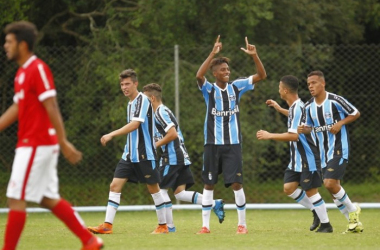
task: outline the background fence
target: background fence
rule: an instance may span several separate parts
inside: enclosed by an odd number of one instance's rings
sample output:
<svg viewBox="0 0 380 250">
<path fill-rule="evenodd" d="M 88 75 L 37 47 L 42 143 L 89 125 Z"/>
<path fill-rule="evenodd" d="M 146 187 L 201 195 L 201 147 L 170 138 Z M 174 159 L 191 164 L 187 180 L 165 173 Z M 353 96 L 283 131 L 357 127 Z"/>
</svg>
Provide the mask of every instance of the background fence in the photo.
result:
<svg viewBox="0 0 380 250">
<path fill-rule="evenodd" d="M 304 102 L 311 98 L 306 85 L 306 77 L 310 71 L 318 69 L 325 73 L 327 90 L 345 97 L 361 111 L 361 118 L 349 126 L 351 145 L 351 156 L 344 180 L 344 186 L 353 201 L 364 202 L 380 202 L 379 186 L 380 172 L 380 156 L 377 151 L 380 141 L 380 134 L 377 127 L 380 122 L 378 96 L 380 73 L 380 45 L 335 46 L 321 45 L 284 46 L 258 45 L 257 50 L 267 72 L 267 79 L 257 84 L 255 91 L 244 94 L 240 106 L 243 139 L 244 185 L 248 203 L 263 203 L 294 202 L 282 193 L 282 182 L 283 172 L 289 161 L 288 142 L 258 141 L 255 135 L 260 128 L 273 132 L 286 132 L 286 118 L 265 105 L 265 100 L 272 98 L 285 107 L 286 103 L 279 98 L 278 83 L 281 76 L 291 74 L 301 79 L 300 96 Z M 126 118 L 127 100 L 120 91 L 118 73 L 127 68 L 132 68 L 137 71 L 139 78 L 139 90 L 144 85 L 155 81 L 163 87 L 164 103 L 174 111 L 174 48 L 158 48 L 154 50 L 116 48 L 112 51 L 91 47 L 82 48 L 66 47 L 39 47 L 35 53 L 52 68 L 58 93 L 58 98 L 69 138 L 84 155 L 83 161 L 77 166 L 70 166 L 63 158 L 59 160 L 60 193 L 76 206 L 97 205 L 105 205 L 108 198 L 109 183 L 112 179 L 114 169 L 122 154 L 125 137 L 116 138 L 105 147 L 101 146 L 99 140 L 101 136 L 124 125 Z M 197 88 L 195 75 L 200 65 L 210 52 L 212 48 L 187 48 L 179 46 L 180 124 L 192 162 L 192 170 L 197 182 L 192 189 L 202 192 L 203 186 L 200 178 L 201 172 L 203 148 L 203 125 L 205 114 L 205 104 L 201 93 Z M 6 207 L 5 193 L 11 169 L 16 141 L 17 123 L 0 134 L 0 207 Z M 4 54 L 0 55 L 0 108 L 2 113 L 11 105 L 13 94 L 13 79 L 18 65 L 6 61 Z M 239 48 L 230 48 L 224 46 L 221 55 L 231 58 L 231 79 L 255 73 L 254 61 Z M 151 204 L 151 198 L 144 185 L 127 184 L 123 191 L 121 205 Z M 215 197 L 220 197 L 233 204 L 234 197 L 231 189 L 225 189 L 221 179 L 216 188 Z M 325 189 L 321 187 L 321 192 L 327 202 L 331 202 Z"/>
</svg>

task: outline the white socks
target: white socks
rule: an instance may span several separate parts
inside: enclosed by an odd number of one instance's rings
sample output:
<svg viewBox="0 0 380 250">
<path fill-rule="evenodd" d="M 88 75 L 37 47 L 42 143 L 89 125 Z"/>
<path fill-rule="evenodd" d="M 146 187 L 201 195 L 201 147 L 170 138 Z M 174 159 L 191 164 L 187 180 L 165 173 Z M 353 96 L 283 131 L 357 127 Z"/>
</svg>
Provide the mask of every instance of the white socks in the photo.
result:
<svg viewBox="0 0 380 250">
<path fill-rule="evenodd" d="M 114 219 L 118 208 L 120 203 L 120 201 L 121 193 L 117 193 L 110 191 L 109 194 L 109 198 L 106 210 L 106 213 L 105 222 L 112 224 L 113 224 Z"/>
<path fill-rule="evenodd" d="M 210 228 L 210 217 L 213 201 L 213 190 L 208 190 L 204 189 L 203 191 L 202 208 L 202 219 L 203 223 L 202 227 Z"/>
<path fill-rule="evenodd" d="M 235 191 L 234 189 L 236 208 L 237 206 L 238 220 L 238 225 L 242 225 L 246 227 L 246 201 L 245 194 L 243 188 L 239 189 L 241 190 Z"/>
<path fill-rule="evenodd" d="M 167 226 L 171 228 L 174 227 L 173 217 L 172 210 L 172 203 L 170 198 L 168 194 L 168 190 L 166 189 L 161 189 L 161 193 L 164 199 L 165 207 L 166 220 Z"/>
<path fill-rule="evenodd" d="M 313 208 L 317 214 L 322 224 L 323 223 L 328 223 L 329 221 L 329 219 L 327 213 L 326 205 L 324 201 L 319 193 L 318 193 L 314 195 L 310 197 L 309 196 L 310 201 L 313 205 Z"/>
<path fill-rule="evenodd" d="M 160 190 L 159 192 L 152 194 L 151 195 L 154 201 L 154 203 L 156 207 L 156 212 L 158 219 L 158 223 L 159 225 L 163 225 L 166 224 L 166 218 L 165 203 L 164 198 Z"/>
<path fill-rule="evenodd" d="M 350 199 L 343 188 L 342 186 L 340 190 L 338 193 L 334 194 L 333 195 L 335 199 L 339 200 L 346 208 L 348 212 L 348 213 L 353 212 L 357 210 L 356 206 L 352 203 Z"/>
<path fill-rule="evenodd" d="M 312 203 L 307 196 L 305 191 L 301 189 L 298 188 L 290 195 L 287 196 L 293 199 L 298 203 L 307 208 L 311 210 L 313 209 L 313 205 Z"/>
<path fill-rule="evenodd" d="M 197 204 L 202 205 L 203 195 L 197 192 L 193 191 L 188 191 L 184 190 L 176 194 L 175 195 L 176 199 L 181 201 L 190 202 L 194 204 Z"/>
</svg>

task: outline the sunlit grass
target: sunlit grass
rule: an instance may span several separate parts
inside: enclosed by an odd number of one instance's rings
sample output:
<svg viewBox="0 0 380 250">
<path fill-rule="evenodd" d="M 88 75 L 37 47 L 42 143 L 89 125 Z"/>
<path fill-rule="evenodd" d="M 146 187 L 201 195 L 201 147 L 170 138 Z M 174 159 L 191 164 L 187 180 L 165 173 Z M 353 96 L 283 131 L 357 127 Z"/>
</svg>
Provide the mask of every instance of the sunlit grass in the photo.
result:
<svg viewBox="0 0 380 250">
<path fill-rule="evenodd" d="M 155 211 L 131 212 L 118 212 L 114 224 L 114 234 L 99 236 L 105 241 L 105 249 L 156 249 L 246 249 L 378 249 L 378 236 L 380 232 L 380 227 L 378 220 L 379 210 L 373 209 L 362 209 L 361 220 L 366 228 L 362 234 L 354 234 L 344 235 L 340 233 L 345 230 L 347 222 L 342 214 L 336 209 L 331 209 L 328 213 L 335 232 L 331 234 L 319 234 L 309 231 L 309 226 L 312 220 L 311 212 L 304 210 L 247 210 L 248 235 L 236 235 L 237 223 L 237 214 L 235 210 L 227 210 L 226 218 L 223 224 L 219 224 L 216 217 L 212 214 L 211 223 L 211 235 L 195 235 L 202 225 L 201 211 L 191 210 L 173 210 L 177 232 L 167 235 L 150 235 L 157 223 Z M 19 250 L 47 250 L 58 249 L 65 250 L 80 249 L 81 245 L 79 240 L 69 232 L 64 225 L 49 213 L 31 213 L 28 217 L 26 226 L 19 245 Z M 87 225 L 95 226 L 104 221 L 104 213 L 80 213 Z M 1 228 L 0 242 L 2 243 L 7 214 L 0 214 Z"/>
</svg>

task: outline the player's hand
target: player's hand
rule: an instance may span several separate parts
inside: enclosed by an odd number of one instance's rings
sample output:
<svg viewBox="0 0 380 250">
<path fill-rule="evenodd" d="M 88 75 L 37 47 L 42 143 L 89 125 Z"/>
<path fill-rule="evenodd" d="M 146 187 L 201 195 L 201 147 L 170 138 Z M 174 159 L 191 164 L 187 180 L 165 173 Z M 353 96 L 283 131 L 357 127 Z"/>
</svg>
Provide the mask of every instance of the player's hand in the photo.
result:
<svg viewBox="0 0 380 250">
<path fill-rule="evenodd" d="M 301 126 L 300 124 L 297 128 L 297 133 L 300 134 L 304 134 L 305 132 L 305 126 L 303 123 Z"/>
<path fill-rule="evenodd" d="M 222 44 L 223 43 L 219 42 L 220 36 L 219 34 L 218 36 L 215 43 L 213 48 L 212 53 L 216 54 L 220 52 L 222 48 Z"/>
<path fill-rule="evenodd" d="M 281 108 L 280 105 L 275 101 L 270 99 L 266 101 L 266 104 L 270 107 L 272 107 L 276 109 L 277 110 L 279 110 Z"/>
<path fill-rule="evenodd" d="M 339 122 L 335 124 L 330 128 L 330 133 L 334 134 L 334 135 L 338 133 L 340 132 L 338 131 L 340 131 L 343 124 L 342 124 Z"/>
<path fill-rule="evenodd" d="M 266 140 L 270 139 L 269 136 L 270 138 L 270 133 L 264 130 L 259 130 L 256 135 L 257 137 L 257 139 L 262 140 Z"/>
<path fill-rule="evenodd" d="M 111 135 L 107 134 L 105 135 L 103 135 L 100 140 L 101 144 L 104 146 L 106 146 L 107 142 L 112 140 L 113 137 Z"/>
<path fill-rule="evenodd" d="M 75 148 L 73 144 L 66 140 L 62 143 L 60 145 L 61 151 L 64 157 L 72 164 L 76 164 L 82 160 L 82 153 Z"/>
<path fill-rule="evenodd" d="M 242 50 L 246 53 L 252 56 L 257 54 L 256 48 L 255 45 L 252 45 L 248 43 L 248 41 L 247 37 L 245 37 L 246 47 L 246 49 L 242 48 L 240 49 Z"/>
</svg>

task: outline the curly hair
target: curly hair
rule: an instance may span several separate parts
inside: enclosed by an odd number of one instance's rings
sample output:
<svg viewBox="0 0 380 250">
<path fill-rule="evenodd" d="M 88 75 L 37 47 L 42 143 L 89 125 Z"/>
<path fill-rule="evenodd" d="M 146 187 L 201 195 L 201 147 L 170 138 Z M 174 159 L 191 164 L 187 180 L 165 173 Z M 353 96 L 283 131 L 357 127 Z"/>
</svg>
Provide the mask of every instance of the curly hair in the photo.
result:
<svg viewBox="0 0 380 250">
<path fill-rule="evenodd" d="M 37 39 L 38 32 L 36 27 L 33 23 L 25 21 L 20 21 L 18 22 L 14 22 L 9 24 L 5 27 L 4 32 L 6 35 L 9 34 L 14 34 L 17 41 L 18 42 L 24 41 L 27 43 L 29 51 L 33 51 L 34 50 L 34 46 Z"/>
<path fill-rule="evenodd" d="M 222 65 L 220 64 L 227 63 L 225 64 L 229 65 L 230 59 L 226 57 L 218 57 L 220 58 L 215 58 L 211 61 L 210 65 L 210 69 L 213 71 L 215 66 Z"/>
</svg>

